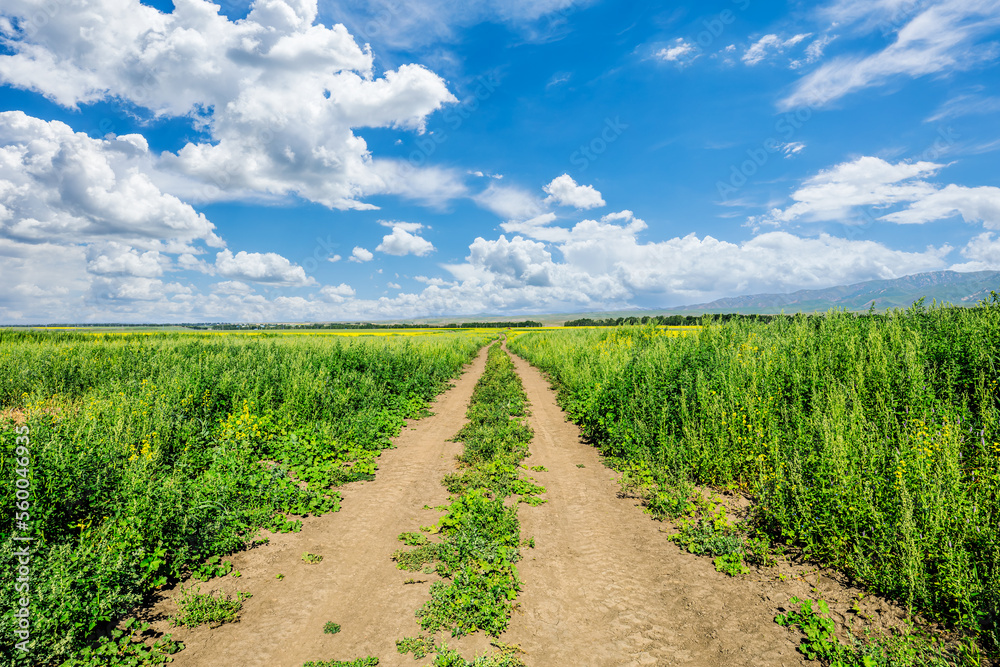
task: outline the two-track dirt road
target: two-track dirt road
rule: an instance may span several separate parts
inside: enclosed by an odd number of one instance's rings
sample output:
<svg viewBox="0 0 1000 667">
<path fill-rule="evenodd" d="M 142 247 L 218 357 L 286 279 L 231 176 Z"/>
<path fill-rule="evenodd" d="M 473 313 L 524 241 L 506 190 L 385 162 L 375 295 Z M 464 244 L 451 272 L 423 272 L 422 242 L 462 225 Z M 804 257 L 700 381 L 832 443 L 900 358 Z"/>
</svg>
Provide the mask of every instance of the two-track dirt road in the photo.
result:
<svg viewBox="0 0 1000 667">
<path fill-rule="evenodd" d="M 774 605 L 764 600 L 753 583 L 716 573 L 710 560 L 687 555 L 666 540 L 658 524 L 643 513 L 634 500 L 618 498 L 614 477 L 557 406 L 554 393 L 538 370 L 513 357 L 531 403 L 530 423 L 535 432 L 526 466 L 543 465 L 549 471 L 531 474 L 547 488 L 545 505 L 519 507 L 524 537 L 534 536 L 537 548 L 525 550 L 519 567 L 524 585 L 511 626 L 500 640 L 522 646 L 525 662 L 533 667 L 638 665 L 755 666 L 802 665 L 795 634 L 773 623 Z M 396 535 L 435 522 L 440 512 L 424 510 L 447 501 L 441 478 L 453 470 L 462 445 L 450 441 L 464 424 L 466 407 L 485 364 L 485 350 L 456 382 L 431 406 L 435 415 L 410 424 L 380 459 L 375 481 L 346 486 L 342 510 L 307 522 L 299 534 L 272 535 L 270 544 L 233 556 L 242 578 L 215 579 L 201 590 L 250 591 L 239 622 L 215 628 L 170 629 L 165 619 L 175 608 L 168 598 L 152 609 L 156 629 L 170 632 L 188 646 L 174 657 L 176 666 L 300 667 L 307 660 L 346 660 L 369 655 L 379 657 L 381 667 L 430 664 L 397 654 L 395 640 L 420 633 L 414 613 L 428 597 L 429 582 L 437 577 L 399 571 L 389 557 L 401 546 Z M 477 636 L 446 642 L 470 658 L 488 648 L 488 638 Z M 305 551 L 322 555 L 323 562 L 310 566 L 300 559 Z M 323 634 L 323 625 L 330 620 L 343 626 L 339 634 Z"/>
</svg>

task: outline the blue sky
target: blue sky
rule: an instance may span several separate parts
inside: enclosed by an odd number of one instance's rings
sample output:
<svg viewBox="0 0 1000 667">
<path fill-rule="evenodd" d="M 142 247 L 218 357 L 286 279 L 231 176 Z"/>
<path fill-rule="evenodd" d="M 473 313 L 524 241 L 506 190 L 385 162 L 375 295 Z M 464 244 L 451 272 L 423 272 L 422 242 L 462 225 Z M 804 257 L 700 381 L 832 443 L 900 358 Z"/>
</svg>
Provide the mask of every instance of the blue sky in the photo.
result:
<svg viewBox="0 0 1000 667">
<path fill-rule="evenodd" d="M 547 0 L 505 2 L 267 0 L 213 4 L 199 0 L 8 0 L 0 15 L 0 322 L 316 321 L 585 311 L 676 306 L 740 294 L 793 291 L 929 271 L 1000 269 L 1000 92 L 1000 0 L 836 0 L 817 4 L 743 0 L 685 4 Z"/>
</svg>

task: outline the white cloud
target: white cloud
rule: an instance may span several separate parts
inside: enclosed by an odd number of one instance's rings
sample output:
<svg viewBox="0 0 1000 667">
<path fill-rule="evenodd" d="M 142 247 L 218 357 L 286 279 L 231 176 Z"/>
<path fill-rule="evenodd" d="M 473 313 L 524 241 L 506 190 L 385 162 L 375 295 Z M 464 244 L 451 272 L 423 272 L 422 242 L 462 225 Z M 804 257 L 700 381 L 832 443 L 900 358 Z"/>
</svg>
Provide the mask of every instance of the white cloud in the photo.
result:
<svg viewBox="0 0 1000 667">
<path fill-rule="evenodd" d="M 811 36 L 811 33 L 804 33 L 795 35 L 787 39 L 783 39 L 775 34 L 767 34 L 762 37 L 745 51 L 741 59 L 746 64 L 752 66 L 758 64 L 764 60 L 769 56 L 776 53 L 782 53 L 786 49 L 792 47 Z"/>
<path fill-rule="evenodd" d="M 328 262 L 334 263 L 339 261 L 342 259 L 341 255 L 337 254 L 332 255 L 326 258 Z"/>
<path fill-rule="evenodd" d="M 340 304 L 345 302 L 356 294 L 355 289 L 344 283 L 334 286 L 325 286 L 320 289 L 320 294 L 322 299 L 329 302 Z"/>
<path fill-rule="evenodd" d="M 543 202 L 529 192 L 515 186 L 501 186 L 495 183 L 473 198 L 476 203 L 482 207 L 493 212 L 502 218 L 520 220 L 531 218 L 541 214 L 544 210 Z"/>
<path fill-rule="evenodd" d="M 248 284 L 243 281 L 224 281 L 217 283 L 212 286 L 213 291 L 221 294 L 242 295 L 248 295 L 254 292 L 253 288 Z"/>
<path fill-rule="evenodd" d="M 286 286 L 306 286 L 316 284 L 315 280 L 307 275 L 302 267 L 291 263 L 287 258 L 275 253 L 252 253 L 241 251 L 235 254 L 228 250 L 224 250 L 216 254 L 215 268 L 218 274 L 225 277 L 254 282 L 267 283 Z"/>
<path fill-rule="evenodd" d="M 133 141 L 95 140 L 57 121 L 46 122 L 17 111 L 0 112 L 0 234 L 27 242 L 50 242 L 79 243 L 112 241 L 149 250 L 189 253 L 192 243 L 201 242 L 218 248 L 224 245 L 207 218 L 175 196 L 162 192 L 143 171 L 149 155 Z"/>
<path fill-rule="evenodd" d="M 884 84 L 898 76 L 918 77 L 935 73 L 964 69 L 995 56 L 995 45 L 980 43 L 980 38 L 1000 25 L 1000 0 L 946 0 L 926 6 L 915 13 L 902 12 L 895 42 L 881 51 L 869 56 L 844 56 L 827 63 L 800 80 L 793 92 L 781 102 L 780 106 L 785 109 L 807 106 L 822 106 L 858 90 Z M 864 15 L 862 11 L 851 13 L 856 3 L 839 3 L 843 14 L 857 20 Z M 897 3 L 881 3 L 884 10 L 890 4 L 901 5 Z"/>
<path fill-rule="evenodd" d="M 578 185 L 572 177 L 564 173 L 542 188 L 549 196 L 546 201 L 565 206 L 572 206 L 578 209 L 589 209 L 606 205 L 599 191 L 590 185 L 584 186 Z"/>
<path fill-rule="evenodd" d="M 674 63 L 682 67 L 694 61 L 700 55 L 698 49 L 692 44 L 682 38 L 678 38 L 674 41 L 673 46 L 662 48 L 655 52 L 654 56 L 662 61 Z"/>
<path fill-rule="evenodd" d="M 987 229 L 1000 229 L 1000 188 L 988 186 L 970 188 L 953 184 L 949 185 L 913 202 L 906 209 L 885 215 L 881 219 L 902 224 L 918 224 L 945 219 L 959 215 L 968 223 L 982 223 Z"/>
<path fill-rule="evenodd" d="M 821 35 L 811 42 L 806 49 L 804 58 L 792 61 L 789 66 L 793 69 L 797 69 L 817 61 L 823 56 L 826 46 L 834 40 L 837 36 L 825 35 Z"/>
<path fill-rule="evenodd" d="M 424 228 L 422 223 L 409 222 L 385 220 L 379 220 L 378 223 L 382 226 L 395 229 L 398 228 L 411 233 L 416 232 Z"/>
<path fill-rule="evenodd" d="M 806 239 L 783 231 L 769 232 L 737 244 L 695 234 L 656 242 L 642 242 L 638 236 L 646 226 L 627 210 L 562 228 L 540 223 L 534 231 L 541 237 L 559 229 L 554 241 L 519 236 L 474 240 L 463 263 L 445 266 L 452 279 L 417 276 L 424 289 L 373 299 L 359 299 L 348 285 L 322 287 L 316 295 L 267 297 L 254 293 L 240 280 L 215 285 L 210 294 L 200 294 L 156 279 L 131 277 L 119 281 L 93 282 L 92 289 L 59 280 L 60 297 L 41 296 L 45 272 L 21 274 L 35 259 L 7 259 L 25 250 L 0 244 L 0 277 L 15 287 L 0 294 L 0 321 L 193 321 L 263 321 L 362 320 L 443 315 L 459 316 L 487 312 L 530 313 L 620 308 L 629 304 L 661 306 L 700 302 L 734 294 L 790 291 L 947 268 L 948 246 L 917 252 L 895 251 L 873 241 L 851 241 L 824 235 Z M 967 250 L 966 259 L 981 261 Z"/>
<path fill-rule="evenodd" d="M 388 282 L 387 285 L 388 288 L 398 290 L 403 288 L 400 284 L 393 282 Z"/>
<path fill-rule="evenodd" d="M 961 249 L 961 255 L 969 260 L 965 263 L 957 264 L 951 267 L 953 270 L 960 271 L 1000 270 L 1000 239 L 991 232 L 984 232 L 971 239 L 966 246 Z"/>
<path fill-rule="evenodd" d="M 349 261 L 360 263 L 371 261 L 374 256 L 372 252 L 362 247 L 356 246 L 353 250 Z"/>
<path fill-rule="evenodd" d="M 799 153 L 806 148 L 806 144 L 802 142 L 789 142 L 780 147 L 785 157 L 788 158 Z"/>
<path fill-rule="evenodd" d="M 33 21 L 43 10 L 41 0 L 9 0 L 3 12 L 31 30 L 4 32 L 6 54 L 0 56 L 0 82 L 33 90 L 66 107 L 114 98 L 148 109 L 159 116 L 188 117 L 210 137 L 188 145 L 150 160 L 161 173 L 155 181 L 170 184 L 172 193 L 201 201 L 297 195 L 332 208 L 371 208 L 362 200 L 366 195 L 386 193 L 437 202 L 465 192 L 459 178 L 447 169 L 420 170 L 394 161 L 373 159 L 364 140 L 352 131 L 359 127 L 387 127 L 422 132 L 428 115 L 456 101 L 441 77 L 419 65 L 405 64 L 375 77 L 372 52 L 359 46 L 343 25 L 316 25 L 317 0 L 256 0 L 247 18 L 235 22 L 218 13 L 218 6 L 203 0 L 178 1 L 170 15 L 133 0 L 96 0 L 86 3 L 64 3 L 44 22 Z M 146 152 L 141 139 L 131 135 L 134 150 Z"/>
<path fill-rule="evenodd" d="M 839 164 L 808 179 L 791 196 L 795 203 L 784 209 L 774 209 L 765 216 L 752 219 L 753 223 L 774 224 L 787 223 L 795 220 L 856 222 L 854 212 L 857 207 L 869 206 L 882 209 L 903 204 L 906 208 L 880 215 L 877 219 L 902 224 L 919 224 L 961 215 L 966 222 L 979 222 L 991 229 L 1000 229 L 1000 188 L 990 186 L 966 187 L 952 184 L 942 187 L 927 181 L 926 177 L 935 175 L 944 165 L 926 161 L 891 163 L 876 157 L 862 157 L 853 161 Z"/>
<path fill-rule="evenodd" d="M 110 241 L 104 244 L 94 244 L 88 248 L 88 260 L 87 269 L 89 273 L 97 275 L 124 275 L 149 278 L 160 277 L 169 263 L 169 258 L 155 250 L 141 252 L 122 244 Z"/>
<path fill-rule="evenodd" d="M 411 233 L 403 225 L 408 223 L 403 223 L 394 227 L 389 235 L 384 236 L 381 243 L 376 247 L 377 251 L 396 256 L 401 256 L 411 254 L 419 256 L 424 256 L 436 250 L 432 243 L 421 237 Z M 422 225 L 417 225 L 418 230 Z"/>
</svg>

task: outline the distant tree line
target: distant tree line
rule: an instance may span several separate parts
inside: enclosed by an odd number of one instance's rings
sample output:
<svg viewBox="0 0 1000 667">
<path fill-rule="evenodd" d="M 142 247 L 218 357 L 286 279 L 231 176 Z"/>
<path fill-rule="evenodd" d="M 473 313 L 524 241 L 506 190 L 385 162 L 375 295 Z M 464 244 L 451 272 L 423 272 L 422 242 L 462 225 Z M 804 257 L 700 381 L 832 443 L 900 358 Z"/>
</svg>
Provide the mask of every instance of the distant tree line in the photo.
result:
<svg viewBox="0 0 1000 667">
<path fill-rule="evenodd" d="M 225 323 L 209 325 L 189 325 L 194 329 L 217 330 L 318 330 L 322 329 L 337 330 L 396 329 L 455 329 L 478 328 L 520 328 L 543 327 L 541 322 L 527 320 L 518 322 L 469 322 L 444 324 L 378 323 L 366 322 L 346 323 L 342 322 L 306 324 L 265 324 Z"/>
<path fill-rule="evenodd" d="M 742 320 L 760 322 L 770 322 L 777 318 L 790 316 L 783 315 L 749 314 L 728 313 L 713 315 L 680 315 L 636 316 L 601 319 L 596 320 L 588 318 L 583 318 L 565 322 L 565 327 L 601 326 L 644 325 L 649 324 L 667 326 L 689 326 L 701 324 L 704 318 L 708 317 L 715 321 L 722 322 L 733 320 Z"/>
</svg>

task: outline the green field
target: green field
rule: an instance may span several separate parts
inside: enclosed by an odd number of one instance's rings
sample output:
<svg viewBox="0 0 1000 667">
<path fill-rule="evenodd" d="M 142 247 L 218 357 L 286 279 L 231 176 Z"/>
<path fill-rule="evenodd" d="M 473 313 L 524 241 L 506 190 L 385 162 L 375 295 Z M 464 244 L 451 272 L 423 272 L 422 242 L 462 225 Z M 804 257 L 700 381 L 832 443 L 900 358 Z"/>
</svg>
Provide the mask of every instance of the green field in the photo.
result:
<svg viewBox="0 0 1000 667">
<path fill-rule="evenodd" d="M 156 587 L 189 575 L 208 558 L 243 548 L 254 540 L 261 526 L 280 531 L 298 530 L 301 524 L 295 517 L 337 510 L 339 500 L 336 485 L 372 477 L 379 453 L 399 431 L 405 418 L 416 416 L 493 334 L 485 332 L 373 337 L 190 334 L 108 335 L 76 333 L 0 331 L 0 477 L 3 483 L 0 545 L 0 603 L 6 611 L 14 608 L 18 542 L 13 541 L 17 478 L 26 470 L 31 495 L 26 527 L 15 532 L 33 537 L 30 588 L 32 611 L 31 655 L 38 664 L 57 664 L 87 647 L 143 602 Z M 17 664 L 12 624 L 0 628 L 4 664 Z M 118 664 L 107 655 L 87 658 L 80 665 Z"/>
<path fill-rule="evenodd" d="M 691 510 L 687 492 L 695 484 L 740 490 L 753 500 L 751 524 L 759 538 L 799 550 L 803 557 L 839 568 L 872 590 L 905 602 L 911 609 L 980 637 L 986 646 L 997 647 L 1000 598 L 1000 305 L 995 299 L 976 308 L 917 308 L 885 315 L 858 316 L 841 312 L 776 320 L 768 325 L 743 321 L 708 326 L 687 336 L 669 337 L 648 326 L 515 335 L 509 347 L 552 375 L 566 410 L 614 466 L 641 489 L 652 512 L 677 517 Z"/>
</svg>

